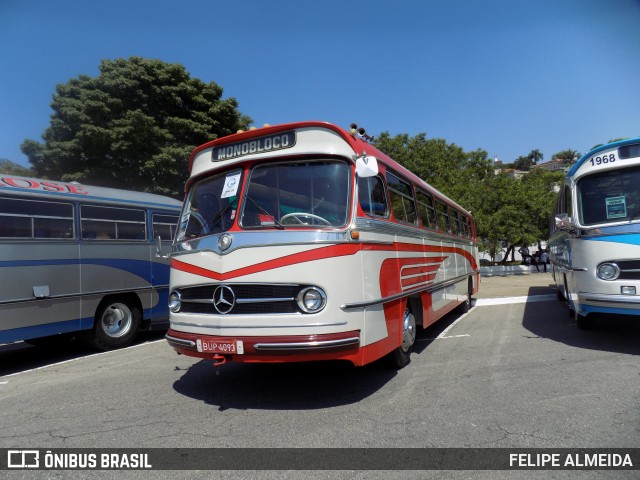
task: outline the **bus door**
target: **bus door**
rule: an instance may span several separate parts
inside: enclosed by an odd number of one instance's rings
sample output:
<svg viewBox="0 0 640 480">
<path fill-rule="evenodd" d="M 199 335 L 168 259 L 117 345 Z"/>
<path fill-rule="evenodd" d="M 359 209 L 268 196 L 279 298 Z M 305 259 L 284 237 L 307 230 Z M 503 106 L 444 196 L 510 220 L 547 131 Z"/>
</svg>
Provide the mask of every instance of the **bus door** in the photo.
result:
<svg viewBox="0 0 640 480">
<path fill-rule="evenodd" d="M 397 270 L 395 262 L 398 253 L 393 250 L 394 234 L 382 233 L 374 227 L 369 227 L 360 232 L 360 241 L 364 246 L 361 254 L 363 283 L 362 288 L 362 301 L 371 302 L 398 293 L 400 288 L 398 276 L 391 271 L 391 275 L 385 275 L 385 269 Z M 387 219 L 389 215 L 388 201 L 384 184 L 381 176 L 358 177 L 358 201 L 361 209 L 367 216 L 369 220 L 361 220 L 365 226 L 368 222 L 375 225 L 376 219 Z M 362 344 L 368 345 L 389 337 L 390 334 L 400 337 L 399 325 L 388 323 L 385 318 L 384 304 L 378 303 L 373 305 L 366 307 Z"/>
<path fill-rule="evenodd" d="M 150 309 L 152 302 L 150 257 L 153 245 L 147 240 L 145 209 L 116 207 L 84 204 L 80 208 L 82 242 L 80 246 L 81 271 L 83 299 L 82 306 L 82 321 L 91 326 L 102 301 L 114 301 L 118 304 L 123 304 L 130 310 L 141 306 L 143 310 Z"/>
</svg>

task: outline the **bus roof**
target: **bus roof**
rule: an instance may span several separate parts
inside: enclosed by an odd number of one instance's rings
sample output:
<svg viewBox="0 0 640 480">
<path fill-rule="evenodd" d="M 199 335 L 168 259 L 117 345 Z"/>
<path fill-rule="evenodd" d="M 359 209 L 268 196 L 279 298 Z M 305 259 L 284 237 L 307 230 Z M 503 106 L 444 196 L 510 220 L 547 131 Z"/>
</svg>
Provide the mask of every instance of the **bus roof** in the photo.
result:
<svg viewBox="0 0 640 480">
<path fill-rule="evenodd" d="M 75 199 L 80 200 L 85 199 L 98 202 L 125 204 L 129 205 L 134 204 L 150 207 L 161 207 L 175 209 L 179 209 L 183 203 L 172 198 L 155 194 L 131 191 L 111 188 L 86 185 L 75 182 L 68 183 L 66 182 L 24 177 L 8 174 L 0 174 L 0 195 L 15 192 L 39 197 Z"/>
<path fill-rule="evenodd" d="M 247 141 L 259 137 L 271 135 L 280 132 L 308 128 L 326 129 L 335 132 L 348 144 L 355 155 L 365 154 L 374 156 L 386 165 L 417 185 L 421 186 L 447 202 L 454 205 L 459 209 L 469 215 L 467 210 L 411 172 L 394 160 L 358 136 L 350 133 L 344 129 L 328 122 L 320 121 L 303 121 L 263 127 L 241 132 L 216 139 L 199 146 L 194 149 L 189 159 L 189 171 L 192 172 L 194 158 L 201 152 L 210 148 L 228 144 L 234 144 Z"/>
<path fill-rule="evenodd" d="M 640 137 L 637 137 L 613 142 L 595 147 L 588 152 L 584 155 L 569 169 L 567 173 L 567 177 L 573 176 L 584 163 L 594 155 L 598 153 L 603 151 L 608 150 L 622 146 L 633 144 L 640 144 Z"/>
</svg>

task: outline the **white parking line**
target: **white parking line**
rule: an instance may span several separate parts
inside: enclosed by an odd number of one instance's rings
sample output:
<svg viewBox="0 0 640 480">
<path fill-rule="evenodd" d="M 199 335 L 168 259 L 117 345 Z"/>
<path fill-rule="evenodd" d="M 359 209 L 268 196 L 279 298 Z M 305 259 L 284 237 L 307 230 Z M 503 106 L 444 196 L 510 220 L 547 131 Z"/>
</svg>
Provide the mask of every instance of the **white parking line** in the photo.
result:
<svg viewBox="0 0 640 480">
<path fill-rule="evenodd" d="M 554 294 L 548 294 L 546 295 L 525 296 L 513 297 L 478 299 L 474 300 L 474 306 L 487 306 L 520 303 L 538 302 L 556 300 L 557 296 Z M 471 336 L 467 334 L 453 335 L 448 335 L 448 332 L 459 322 L 470 313 L 465 313 L 458 318 L 435 338 L 430 338 L 420 339 L 417 341 L 432 341 L 438 339 L 459 338 Z"/>
<path fill-rule="evenodd" d="M 474 302 L 476 306 L 486 306 L 499 305 L 519 303 L 524 303 L 539 302 L 546 301 L 557 300 L 556 294 L 549 294 L 545 295 L 526 296 L 512 297 L 492 298 L 482 299 L 478 299 Z"/>
</svg>

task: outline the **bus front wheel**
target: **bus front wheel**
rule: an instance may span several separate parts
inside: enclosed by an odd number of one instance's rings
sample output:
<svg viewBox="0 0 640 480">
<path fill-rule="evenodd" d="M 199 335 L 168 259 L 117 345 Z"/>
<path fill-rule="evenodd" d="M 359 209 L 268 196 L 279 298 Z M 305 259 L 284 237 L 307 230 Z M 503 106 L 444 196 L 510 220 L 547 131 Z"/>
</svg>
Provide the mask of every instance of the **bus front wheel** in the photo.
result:
<svg viewBox="0 0 640 480">
<path fill-rule="evenodd" d="M 127 346 L 131 343 L 137 334 L 141 321 L 141 312 L 139 307 L 128 298 L 114 298 L 107 301 L 103 301 L 96 312 L 94 327 L 91 331 L 87 332 L 85 339 L 92 346 L 101 350 L 109 350 L 122 347 Z"/>
<path fill-rule="evenodd" d="M 408 304 L 404 312 L 402 329 L 402 344 L 391 353 L 390 358 L 392 365 L 398 368 L 402 368 L 410 363 L 410 355 L 416 339 L 417 330 L 416 329 L 416 320 Z"/>
</svg>

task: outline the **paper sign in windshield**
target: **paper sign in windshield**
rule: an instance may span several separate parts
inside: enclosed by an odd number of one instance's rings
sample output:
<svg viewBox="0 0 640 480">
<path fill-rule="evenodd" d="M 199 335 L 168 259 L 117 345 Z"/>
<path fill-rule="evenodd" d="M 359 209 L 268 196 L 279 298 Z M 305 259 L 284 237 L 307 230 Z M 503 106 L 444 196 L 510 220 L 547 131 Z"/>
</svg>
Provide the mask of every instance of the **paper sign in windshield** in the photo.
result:
<svg viewBox="0 0 640 480">
<path fill-rule="evenodd" d="M 606 198 L 606 210 L 608 219 L 623 218 L 627 216 L 626 201 L 625 196 L 620 196 L 616 197 Z"/>
<path fill-rule="evenodd" d="M 220 198 L 226 198 L 231 197 L 236 195 L 239 187 L 241 172 L 236 173 L 227 175 L 222 192 Z"/>
</svg>

